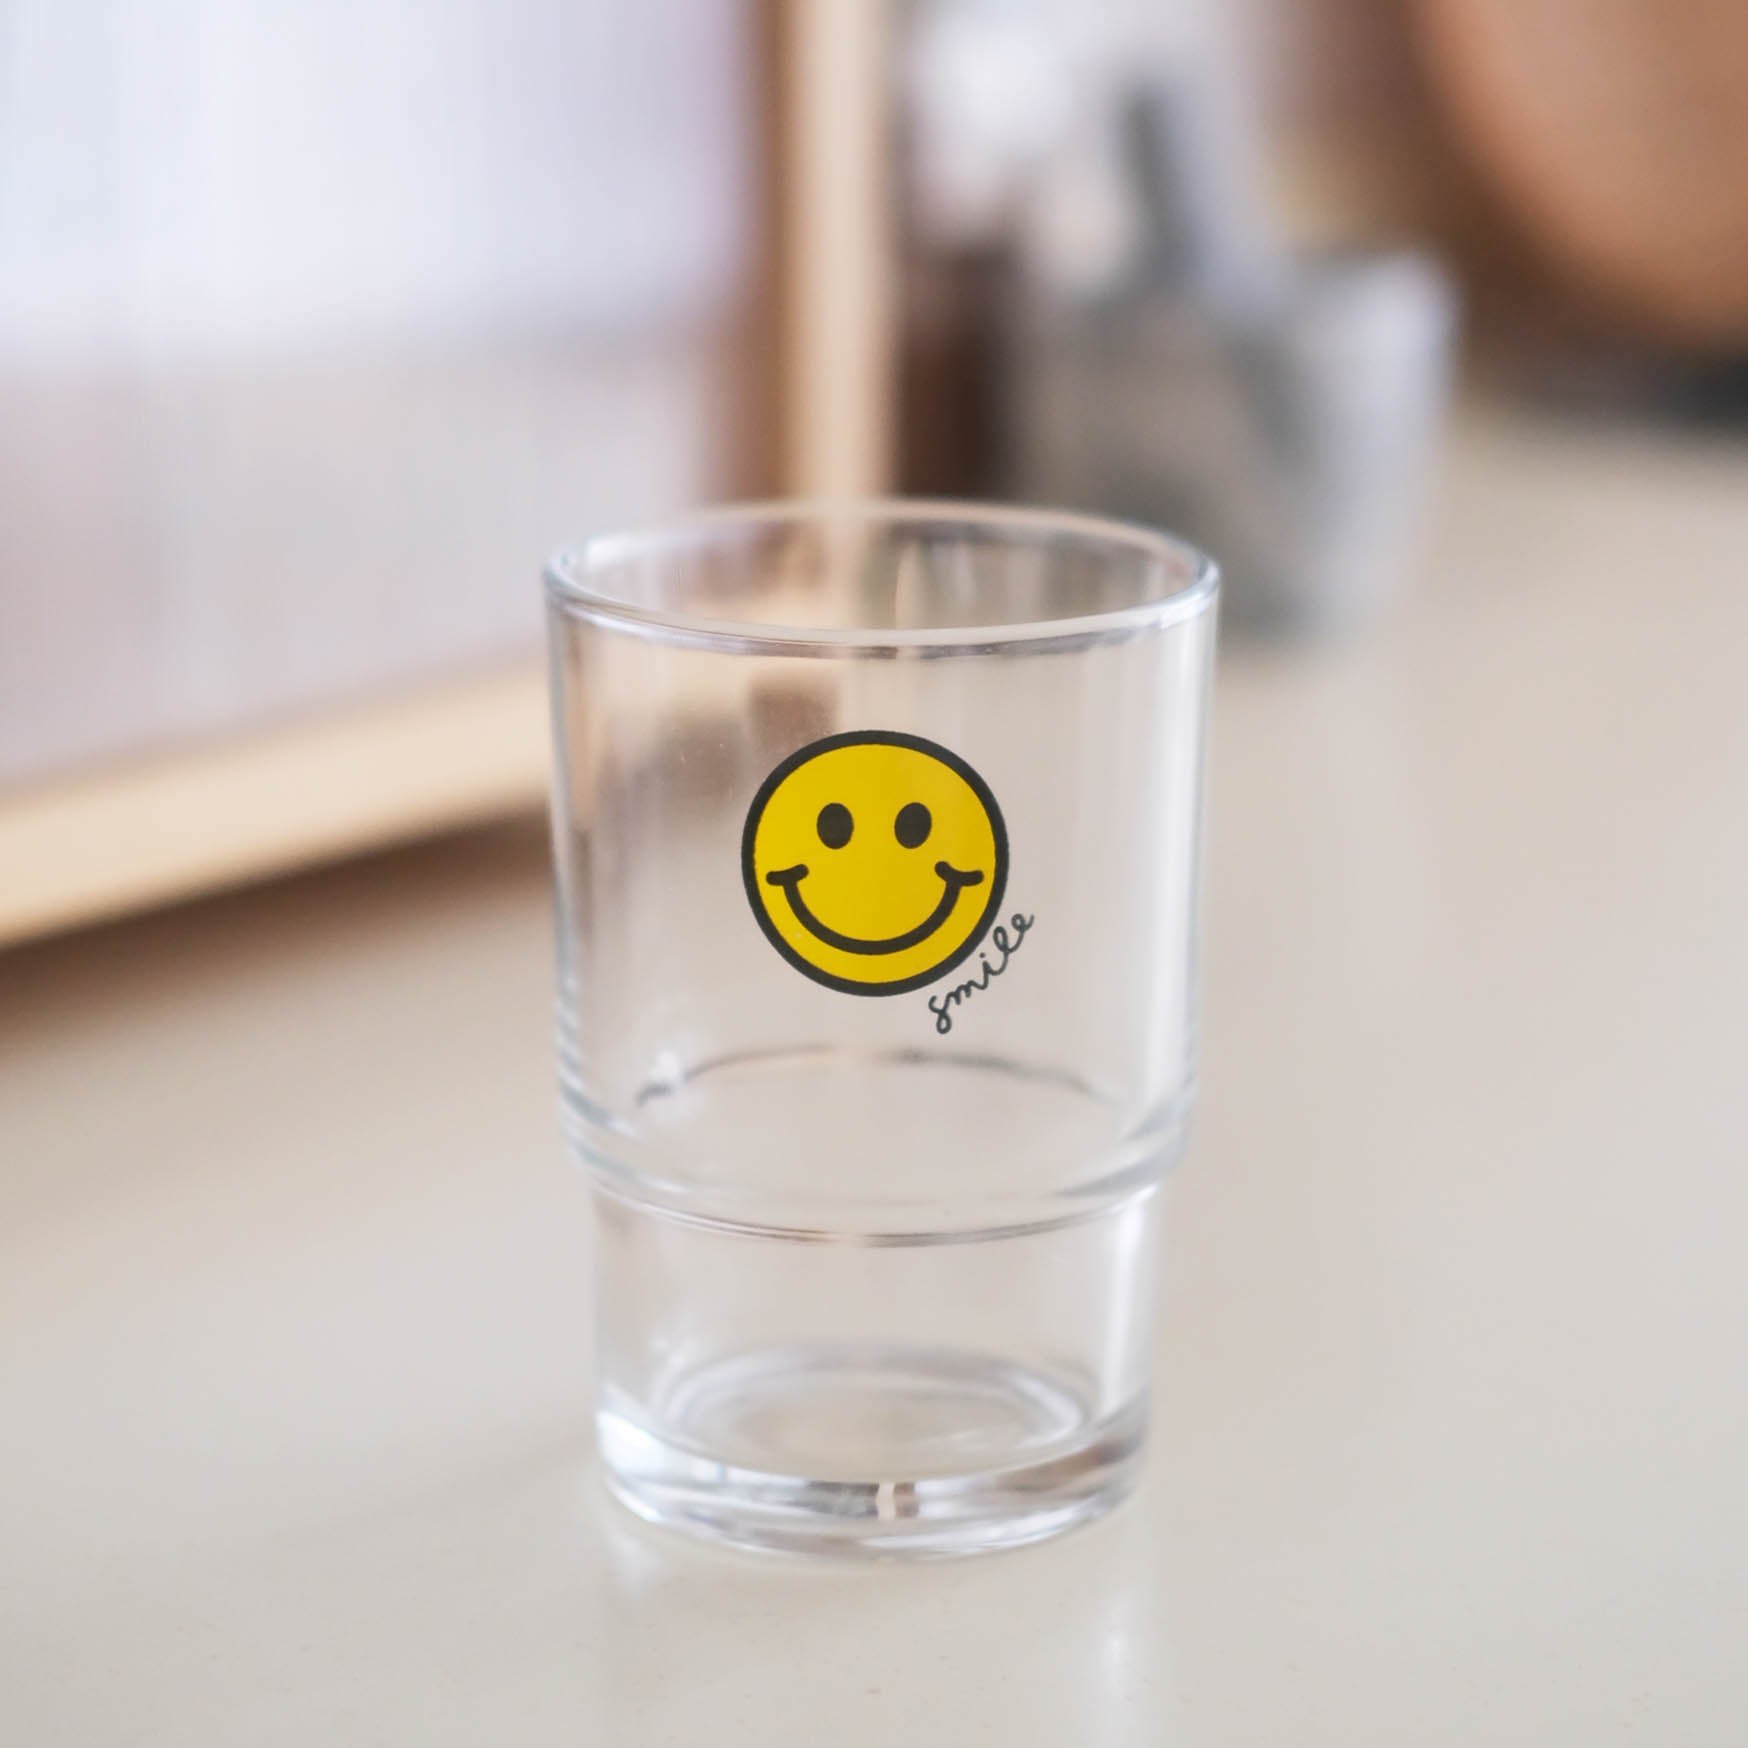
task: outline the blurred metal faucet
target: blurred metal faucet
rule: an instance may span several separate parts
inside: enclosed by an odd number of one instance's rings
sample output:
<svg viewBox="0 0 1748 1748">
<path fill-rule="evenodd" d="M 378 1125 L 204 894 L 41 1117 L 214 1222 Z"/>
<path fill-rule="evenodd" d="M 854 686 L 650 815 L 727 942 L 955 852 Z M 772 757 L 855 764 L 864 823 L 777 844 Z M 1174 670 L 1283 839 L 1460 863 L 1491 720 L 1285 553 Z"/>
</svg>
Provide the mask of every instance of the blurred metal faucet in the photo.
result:
<svg viewBox="0 0 1748 1748">
<path fill-rule="evenodd" d="M 1025 274 L 1005 324 L 1005 488 L 1028 499 L 1099 509 L 1166 526 L 1213 551 L 1226 569 L 1228 609 L 1241 620 L 1296 626 L 1352 618 L 1404 573 L 1450 383 L 1456 297 L 1447 274 L 1429 256 L 1408 250 L 1291 258 L 1277 250 L 1243 190 L 1194 86 L 1140 85 L 1123 94 L 1109 124 L 1135 236 L 1125 262 L 1103 283 L 1088 286 L 1035 270 Z M 1043 196 L 1073 202 L 1071 184 Z"/>
</svg>

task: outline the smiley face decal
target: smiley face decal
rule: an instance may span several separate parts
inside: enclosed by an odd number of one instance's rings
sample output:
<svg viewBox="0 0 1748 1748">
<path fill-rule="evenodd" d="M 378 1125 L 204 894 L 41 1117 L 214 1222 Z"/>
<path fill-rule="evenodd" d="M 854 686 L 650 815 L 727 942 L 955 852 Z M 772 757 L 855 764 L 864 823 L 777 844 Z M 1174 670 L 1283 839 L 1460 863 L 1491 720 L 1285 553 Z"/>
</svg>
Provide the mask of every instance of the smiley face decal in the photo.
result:
<svg viewBox="0 0 1748 1748">
<path fill-rule="evenodd" d="M 770 773 L 749 807 L 742 840 L 742 878 L 755 916 L 771 944 L 797 971 L 832 989 L 860 995 L 896 995 L 927 984 L 971 954 L 1002 901 L 1009 850 L 1001 812 L 987 784 L 961 757 L 933 742 L 910 734 L 871 731 L 834 735 L 798 749 Z"/>
</svg>

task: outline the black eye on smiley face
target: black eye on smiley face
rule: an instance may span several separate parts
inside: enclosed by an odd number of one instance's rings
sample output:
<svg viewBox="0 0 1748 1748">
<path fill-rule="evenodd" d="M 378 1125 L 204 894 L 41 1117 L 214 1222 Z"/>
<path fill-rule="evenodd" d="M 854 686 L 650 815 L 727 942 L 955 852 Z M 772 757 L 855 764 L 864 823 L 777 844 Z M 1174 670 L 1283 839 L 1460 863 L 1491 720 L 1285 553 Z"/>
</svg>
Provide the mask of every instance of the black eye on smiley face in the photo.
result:
<svg viewBox="0 0 1748 1748">
<path fill-rule="evenodd" d="M 838 802 L 830 802 L 820 810 L 816 824 L 817 833 L 822 843 L 831 849 L 840 849 L 846 846 L 850 840 L 854 829 L 853 817 L 847 807 Z"/>
<path fill-rule="evenodd" d="M 817 835 L 826 848 L 843 849 L 853 837 L 855 822 L 850 811 L 843 803 L 833 801 L 821 808 L 816 821 Z M 912 801 L 901 808 L 894 822 L 894 836 L 905 849 L 919 848 L 929 837 L 933 824 L 932 816 L 924 804 Z"/>
</svg>

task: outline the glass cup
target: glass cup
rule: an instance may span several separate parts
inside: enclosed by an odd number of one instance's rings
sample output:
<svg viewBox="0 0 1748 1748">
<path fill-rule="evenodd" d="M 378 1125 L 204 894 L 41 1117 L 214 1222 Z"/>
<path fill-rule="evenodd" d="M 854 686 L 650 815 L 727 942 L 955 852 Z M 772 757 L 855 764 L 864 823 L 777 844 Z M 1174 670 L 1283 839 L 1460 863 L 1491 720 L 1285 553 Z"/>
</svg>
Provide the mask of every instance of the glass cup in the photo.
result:
<svg viewBox="0 0 1748 1748">
<path fill-rule="evenodd" d="M 593 539 L 554 558 L 547 572 L 554 714 L 560 1073 L 566 1134 L 595 1186 L 599 1441 L 609 1486 L 641 1516 L 743 1545 L 885 1554 L 963 1552 L 1032 1540 L 1104 1511 L 1131 1485 L 1143 1441 L 1159 1261 L 1161 1178 L 1181 1150 L 1194 1083 L 1198 882 L 1216 567 L 1159 533 L 1088 517 L 946 504 L 762 506 L 709 513 L 660 531 Z"/>
</svg>

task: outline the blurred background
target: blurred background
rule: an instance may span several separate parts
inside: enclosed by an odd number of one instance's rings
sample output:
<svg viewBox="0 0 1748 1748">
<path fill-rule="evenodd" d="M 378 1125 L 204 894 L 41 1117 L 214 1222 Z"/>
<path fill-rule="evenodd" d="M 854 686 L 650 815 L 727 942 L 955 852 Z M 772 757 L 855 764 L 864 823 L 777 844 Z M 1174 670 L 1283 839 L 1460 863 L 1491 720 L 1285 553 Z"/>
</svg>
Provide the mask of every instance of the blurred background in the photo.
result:
<svg viewBox="0 0 1748 1748">
<path fill-rule="evenodd" d="M 0 0 L 0 1736 L 10 1743 L 950 1742 L 1587 1748 L 1615 1737 L 1722 1748 L 1748 1740 L 1748 1273 L 1748 5 L 1718 0 Z M 1080 505 L 1165 524 L 1210 546 L 1227 574 L 1212 733 L 1202 1084 L 1186 1166 L 1173 1185 L 1149 1478 L 1111 1525 L 993 1565 L 851 1579 L 687 1557 L 613 1513 L 590 1484 L 588 1195 L 554 1123 L 541 559 L 560 542 L 727 497 L 897 491 Z"/>
<path fill-rule="evenodd" d="M 7 1 L 0 9 L 0 938 L 14 938 L 537 804 L 542 775 L 536 564 L 558 540 L 726 496 L 891 490 L 1086 505 L 1165 524 L 1210 546 L 1228 569 L 1228 631 L 1280 639 L 1358 638 L 1428 570 L 1427 516 L 1464 430 L 1487 456 L 1534 432 L 1555 469 L 1657 464 L 1703 445 L 1722 494 L 1747 492 L 1748 268 L 1748 20 L 1726 0 L 1103 0 L 913 0 L 901 5 L 690 0 L 652 9 L 599 0 Z"/>
</svg>

